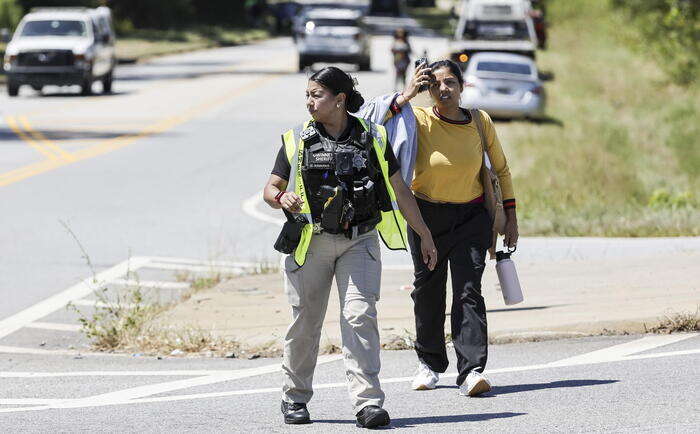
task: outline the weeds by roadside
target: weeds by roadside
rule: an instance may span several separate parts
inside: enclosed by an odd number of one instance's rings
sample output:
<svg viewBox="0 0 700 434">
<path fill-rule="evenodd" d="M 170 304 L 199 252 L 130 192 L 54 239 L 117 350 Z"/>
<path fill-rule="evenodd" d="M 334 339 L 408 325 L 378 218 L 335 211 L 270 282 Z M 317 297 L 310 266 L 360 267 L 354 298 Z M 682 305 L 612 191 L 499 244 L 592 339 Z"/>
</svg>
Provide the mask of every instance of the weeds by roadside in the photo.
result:
<svg viewBox="0 0 700 434">
<path fill-rule="evenodd" d="M 697 312 L 674 312 L 667 314 L 660 320 L 659 324 L 648 329 L 650 333 L 668 334 L 680 332 L 695 332 L 700 331 L 700 305 L 696 311 Z"/>
<path fill-rule="evenodd" d="M 245 346 L 235 340 L 219 336 L 209 330 L 191 326 L 181 328 L 163 327 L 157 323 L 158 316 L 179 302 L 186 300 L 197 292 L 214 287 L 223 281 L 235 277 L 213 270 L 209 273 L 181 273 L 175 276 L 179 282 L 187 282 L 190 289 L 180 296 L 180 300 L 175 300 L 166 304 L 153 303 L 145 288 L 141 287 L 139 277 L 136 273 L 129 271 L 126 277 L 134 281 L 135 286 L 113 291 L 103 282 L 97 281 L 94 266 L 84 247 L 67 223 L 60 221 L 62 225 L 80 248 L 83 258 L 91 271 L 96 288 L 94 292 L 94 310 L 90 313 L 86 313 L 70 302 L 66 308 L 76 313 L 81 327 L 81 331 L 88 339 L 94 350 L 109 352 L 128 352 L 159 356 L 170 355 L 174 356 L 195 354 L 201 356 L 238 358 L 279 357 L 282 352 L 275 342 L 254 346 Z M 277 265 L 263 262 L 247 271 L 253 275 L 278 271 Z"/>
</svg>

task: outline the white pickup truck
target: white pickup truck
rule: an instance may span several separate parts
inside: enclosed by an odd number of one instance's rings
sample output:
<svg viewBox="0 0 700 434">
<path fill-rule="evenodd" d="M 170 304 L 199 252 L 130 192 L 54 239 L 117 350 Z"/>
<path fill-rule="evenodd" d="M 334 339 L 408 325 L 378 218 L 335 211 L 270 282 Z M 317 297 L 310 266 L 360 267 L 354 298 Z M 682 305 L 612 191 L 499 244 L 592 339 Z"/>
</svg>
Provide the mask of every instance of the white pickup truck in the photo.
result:
<svg viewBox="0 0 700 434">
<path fill-rule="evenodd" d="M 477 52 L 503 52 L 524 55 L 534 59 L 538 41 L 531 15 L 532 6 L 530 0 L 462 0 L 460 7 L 459 19 L 454 38 L 450 43 L 450 52 L 453 60 L 460 60 L 464 53 L 468 57 Z"/>
<path fill-rule="evenodd" d="M 4 68 L 7 75 L 7 88 L 9 96 L 17 96 L 21 85 L 28 85 L 39 91 L 46 85 L 80 85 L 84 96 L 91 94 L 93 82 L 102 81 L 104 93 L 111 92 L 116 59 L 114 44 L 115 38 L 110 10 L 104 6 L 95 9 L 81 8 L 35 8 L 21 20 L 14 35 L 6 49 L 4 61 Z"/>
</svg>

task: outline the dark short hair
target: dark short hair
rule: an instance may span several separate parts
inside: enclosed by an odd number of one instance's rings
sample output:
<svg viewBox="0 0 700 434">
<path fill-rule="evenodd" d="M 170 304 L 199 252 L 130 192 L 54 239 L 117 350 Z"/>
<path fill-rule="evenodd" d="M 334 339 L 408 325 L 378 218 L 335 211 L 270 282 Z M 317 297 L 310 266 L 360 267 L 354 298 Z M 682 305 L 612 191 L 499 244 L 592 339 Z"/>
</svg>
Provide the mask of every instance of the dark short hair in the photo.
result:
<svg viewBox="0 0 700 434">
<path fill-rule="evenodd" d="M 453 61 L 448 59 L 445 59 L 434 62 L 429 65 L 430 70 L 433 71 L 445 67 L 449 69 L 452 74 L 456 77 L 459 83 L 462 88 L 464 87 L 464 79 L 461 68 Z"/>
<path fill-rule="evenodd" d="M 354 87 L 355 85 L 353 79 L 345 72 L 338 68 L 333 66 L 329 66 L 322 69 L 310 76 L 309 80 L 318 83 L 331 91 L 335 95 L 346 93 L 346 107 L 349 112 L 357 112 L 364 103 L 364 99 L 358 91 Z"/>
<path fill-rule="evenodd" d="M 393 35 L 394 39 L 398 38 L 400 32 L 403 32 L 404 40 L 407 40 L 409 36 L 409 32 L 406 29 L 402 28 L 398 28 L 394 30 Z"/>
</svg>

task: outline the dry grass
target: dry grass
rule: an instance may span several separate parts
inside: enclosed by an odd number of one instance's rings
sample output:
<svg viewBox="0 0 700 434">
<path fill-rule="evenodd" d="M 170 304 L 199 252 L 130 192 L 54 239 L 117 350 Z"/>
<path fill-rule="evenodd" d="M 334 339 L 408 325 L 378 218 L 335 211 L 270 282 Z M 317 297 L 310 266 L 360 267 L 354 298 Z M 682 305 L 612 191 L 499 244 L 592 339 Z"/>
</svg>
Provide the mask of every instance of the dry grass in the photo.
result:
<svg viewBox="0 0 700 434">
<path fill-rule="evenodd" d="M 648 329 L 649 332 L 654 333 L 670 334 L 680 332 L 695 332 L 700 331 L 700 305 L 696 311 L 697 312 L 672 312 L 665 315 L 660 321 L 658 325 Z"/>
<path fill-rule="evenodd" d="M 85 314 L 74 305 L 69 305 L 69 309 L 78 313 L 82 333 L 89 339 L 93 350 L 111 352 L 129 352 L 160 356 L 167 355 L 193 355 L 219 357 L 235 357 L 252 358 L 281 356 L 283 350 L 275 340 L 262 345 L 243 345 L 235 340 L 220 336 L 212 331 L 192 326 L 178 328 L 162 326 L 158 321 L 159 316 L 177 303 L 188 299 L 198 292 L 214 287 L 223 281 L 234 277 L 216 272 L 200 274 L 182 273 L 176 275 L 177 281 L 189 283 L 190 289 L 182 295 L 179 301 L 167 305 L 149 304 L 146 291 L 138 286 L 114 293 L 104 286 L 93 293 L 100 303 L 91 314 Z M 277 272 L 277 265 L 262 263 L 257 267 L 248 271 L 253 274 Z M 137 275 L 130 275 L 135 281 L 139 280 Z"/>
</svg>

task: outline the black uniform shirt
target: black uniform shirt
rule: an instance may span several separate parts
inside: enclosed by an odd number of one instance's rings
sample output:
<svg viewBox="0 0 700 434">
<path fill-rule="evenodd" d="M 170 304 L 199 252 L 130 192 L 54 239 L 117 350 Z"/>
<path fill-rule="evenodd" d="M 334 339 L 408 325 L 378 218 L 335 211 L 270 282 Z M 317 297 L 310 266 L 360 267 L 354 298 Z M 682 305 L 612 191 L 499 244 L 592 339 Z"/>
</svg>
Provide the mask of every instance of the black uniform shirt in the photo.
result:
<svg viewBox="0 0 700 434">
<path fill-rule="evenodd" d="M 273 169 L 271 173 L 280 177 L 288 181 L 290 176 L 291 168 L 286 152 L 284 143 L 279 150 Z M 316 126 L 319 133 L 325 137 L 338 142 L 342 142 L 349 141 L 353 134 L 356 128 L 363 128 L 358 119 L 353 116 L 349 116 L 349 120 L 345 130 L 338 139 L 333 139 L 325 130 L 322 124 L 317 123 Z M 394 154 L 390 143 L 387 143 L 384 156 L 388 163 L 388 171 L 390 177 L 400 169 L 399 164 Z"/>
<path fill-rule="evenodd" d="M 314 221 L 320 221 L 322 213 L 324 200 L 318 200 L 318 190 L 321 185 L 334 186 L 338 183 L 334 172 L 323 171 L 319 170 L 312 170 L 304 175 L 304 181 L 307 186 L 310 201 L 309 204 Z M 331 140 L 335 143 L 349 145 L 360 131 L 365 131 L 357 118 L 350 116 L 348 120 L 348 125 L 338 139 L 333 139 L 325 130 L 321 124 L 316 124 L 317 130 L 322 136 Z M 279 151 L 272 173 L 288 181 L 290 176 L 291 168 L 286 152 L 284 143 Z M 399 164 L 389 143 L 387 143 L 384 156 L 388 163 L 388 169 L 390 177 L 399 170 Z M 372 151 L 370 158 L 376 162 L 376 157 Z M 356 218 L 362 218 L 357 215 L 353 219 L 353 224 Z"/>
</svg>

